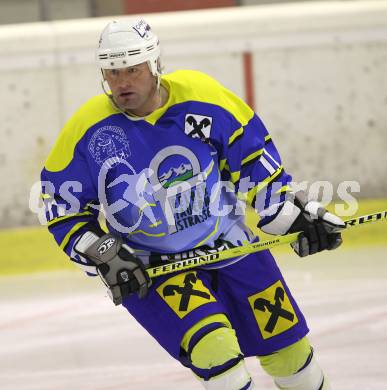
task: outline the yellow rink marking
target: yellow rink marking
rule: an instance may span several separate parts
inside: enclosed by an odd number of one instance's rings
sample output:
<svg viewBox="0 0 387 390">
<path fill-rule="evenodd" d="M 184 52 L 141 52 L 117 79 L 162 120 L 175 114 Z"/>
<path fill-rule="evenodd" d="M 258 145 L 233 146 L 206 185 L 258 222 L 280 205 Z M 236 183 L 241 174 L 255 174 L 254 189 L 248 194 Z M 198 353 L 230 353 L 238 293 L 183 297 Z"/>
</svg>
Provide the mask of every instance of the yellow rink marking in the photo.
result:
<svg viewBox="0 0 387 390">
<path fill-rule="evenodd" d="M 0 255 L 0 275 L 7 275 L 66 269 L 73 269 L 77 268 L 61 250 L 45 227 L 34 227 L 0 230 L 0 248 L 2 248 Z"/>
<path fill-rule="evenodd" d="M 48 233 L 47 228 L 39 226 L 40 227 L 34 227 L 0 230 L 0 275 L 7 275 L 46 271 L 68 269 L 66 270 L 77 269 L 77 268 L 58 247 L 50 233 Z M 364 225 L 351 229 L 343 235 L 344 240 L 343 249 L 361 246 L 378 246 L 383 245 L 387 246 L 387 222 L 378 222 Z M 387 199 L 375 199 L 371 200 L 359 200 L 359 209 L 354 216 L 357 216 L 383 210 L 387 210 Z M 269 239 L 270 235 L 264 235 L 255 226 L 259 218 L 251 211 L 247 213 L 247 220 L 249 225 L 253 230 L 257 234 L 263 239 Z M 290 252 L 289 246 L 285 245 L 274 249 L 273 252 Z M 331 206 L 327 208 L 334 210 Z M 351 218 L 348 216 L 343 219 Z"/>
</svg>

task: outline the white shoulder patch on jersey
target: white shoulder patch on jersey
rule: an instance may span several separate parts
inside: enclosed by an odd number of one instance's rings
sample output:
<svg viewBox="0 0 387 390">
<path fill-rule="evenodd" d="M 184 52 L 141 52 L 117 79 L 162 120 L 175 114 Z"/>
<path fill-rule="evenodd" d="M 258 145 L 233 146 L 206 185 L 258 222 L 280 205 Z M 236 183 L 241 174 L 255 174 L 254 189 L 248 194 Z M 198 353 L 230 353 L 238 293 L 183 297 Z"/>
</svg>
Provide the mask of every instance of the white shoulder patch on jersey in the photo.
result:
<svg viewBox="0 0 387 390">
<path fill-rule="evenodd" d="M 212 118 L 213 117 L 187 113 L 185 117 L 185 133 L 191 137 L 194 138 L 208 139 L 210 136 L 212 124 Z"/>
</svg>

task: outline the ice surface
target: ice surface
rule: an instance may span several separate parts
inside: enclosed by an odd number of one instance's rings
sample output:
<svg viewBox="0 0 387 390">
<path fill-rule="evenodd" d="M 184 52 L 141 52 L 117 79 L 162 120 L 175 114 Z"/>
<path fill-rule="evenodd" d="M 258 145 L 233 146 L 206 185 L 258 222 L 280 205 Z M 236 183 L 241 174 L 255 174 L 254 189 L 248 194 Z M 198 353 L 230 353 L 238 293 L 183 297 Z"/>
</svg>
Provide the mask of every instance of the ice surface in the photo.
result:
<svg viewBox="0 0 387 390">
<path fill-rule="evenodd" d="M 201 389 L 200 384 L 192 376 L 189 371 L 170 358 L 158 345 L 127 313 L 122 307 L 115 307 L 107 297 L 102 286 L 96 278 L 87 278 L 80 273 L 65 272 L 45 274 L 0 278 L 0 388 L 4 390 L 66 390 L 70 389 L 97 390 L 133 389 L 140 390 Z M 302 260 L 292 255 L 280 255 L 279 261 L 285 277 L 307 318 L 311 330 L 310 339 L 315 348 L 316 355 L 329 376 L 333 389 L 385 390 L 387 386 L 387 332 L 387 247 L 380 246 L 375 248 L 343 249 L 330 253 L 324 253 Z M 247 363 L 259 389 L 274 389 L 270 379 L 261 370 L 255 358 L 249 358 Z"/>
</svg>

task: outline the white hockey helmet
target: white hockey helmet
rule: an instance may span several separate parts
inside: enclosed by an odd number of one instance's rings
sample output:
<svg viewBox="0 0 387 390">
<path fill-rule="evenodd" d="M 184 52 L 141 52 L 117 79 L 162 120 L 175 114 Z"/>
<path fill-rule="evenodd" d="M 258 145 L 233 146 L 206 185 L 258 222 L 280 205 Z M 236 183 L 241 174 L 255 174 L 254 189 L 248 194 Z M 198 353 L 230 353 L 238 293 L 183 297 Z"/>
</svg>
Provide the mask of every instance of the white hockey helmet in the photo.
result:
<svg viewBox="0 0 387 390">
<path fill-rule="evenodd" d="M 160 49 L 158 37 L 154 34 L 150 27 L 144 19 L 140 18 L 134 18 L 123 21 L 114 21 L 109 23 L 104 29 L 101 34 L 97 51 L 97 59 L 101 69 L 113 69 L 129 67 L 142 63 L 147 62 L 151 72 L 155 76 L 160 76 L 160 65 L 159 61 L 160 53 Z"/>
</svg>

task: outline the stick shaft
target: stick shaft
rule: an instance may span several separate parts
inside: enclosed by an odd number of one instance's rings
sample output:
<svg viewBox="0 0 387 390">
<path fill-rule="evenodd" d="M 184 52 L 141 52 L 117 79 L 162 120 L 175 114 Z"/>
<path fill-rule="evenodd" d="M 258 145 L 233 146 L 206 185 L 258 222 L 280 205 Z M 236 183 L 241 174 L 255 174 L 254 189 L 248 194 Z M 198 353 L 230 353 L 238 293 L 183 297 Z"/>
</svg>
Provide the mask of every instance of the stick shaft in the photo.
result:
<svg viewBox="0 0 387 390">
<path fill-rule="evenodd" d="M 148 274 L 151 278 L 179 271 L 186 270 L 200 266 L 212 264 L 228 259 L 241 256 L 268 249 L 270 249 L 276 246 L 284 244 L 289 244 L 297 240 L 299 234 L 298 232 L 282 236 L 275 236 L 273 239 L 236 247 L 220 251 L 215 250 L 202 250 L 203 254 L 195 257 L 193 257 L 178 261 L 166 263 L 162 265 L 146 269 Z"/>
<path fill-rule="evenodd" d="M 387 219 L 387 209 L 386 211 L 382 211 L 371 214 L 366 215 L 345 221 L 346 228 L 347 228 L 360 225 L 366 223 L 374 222 L 383 220 Z"/>
<path fill-rule="evenodd" d="M 146 271 L 151 278 L 157 277 L 179 271 L 183 271 L 197 267 L 217 263 L 229 259 L 273 248 L 280 245 L 286 244 L 290 244 L 297 241 L 300 232 L 279 236 L 274 236 L 273 239 L 267 240 L 219 251 L 215 249 L 211 250 L 200 250 L 201 254 L 197 256 L 173 262 L 167 262 L 162 265 L 146 269 Z M 346 229 L 366 223 L 379 221 L 387 219 L 387 210 L 359 217 L 345 221 Z"/>
</svg>

